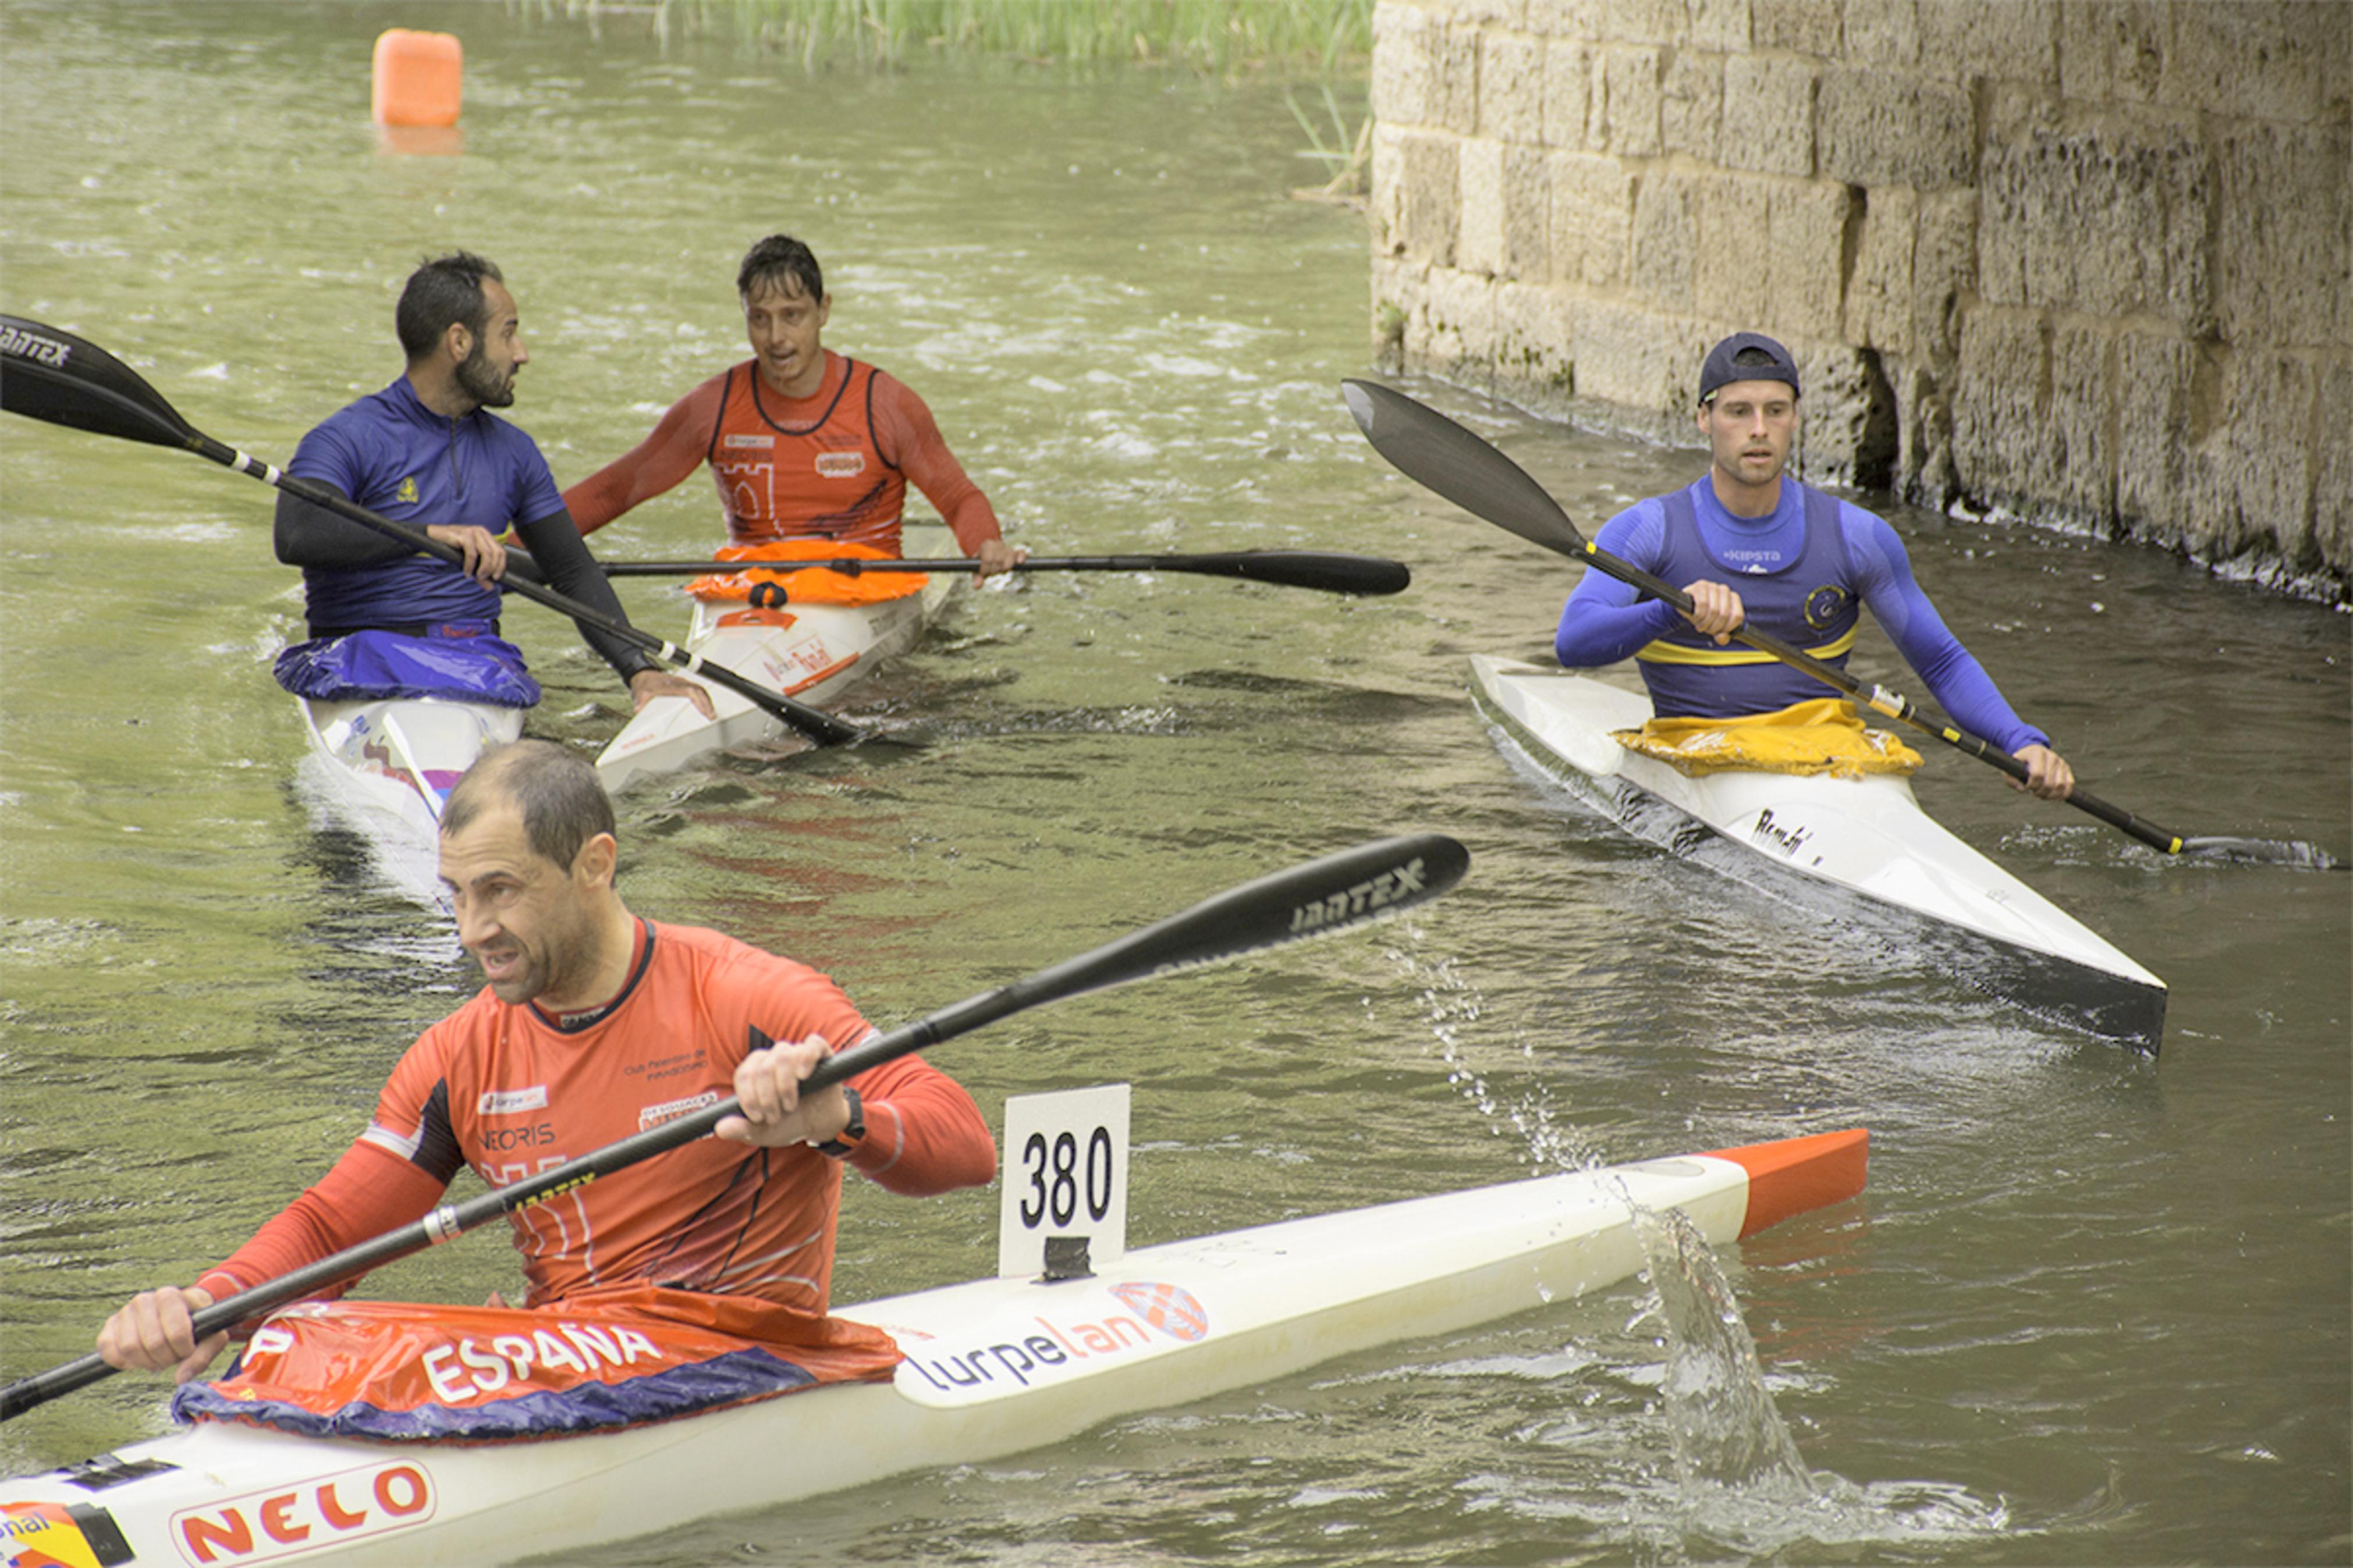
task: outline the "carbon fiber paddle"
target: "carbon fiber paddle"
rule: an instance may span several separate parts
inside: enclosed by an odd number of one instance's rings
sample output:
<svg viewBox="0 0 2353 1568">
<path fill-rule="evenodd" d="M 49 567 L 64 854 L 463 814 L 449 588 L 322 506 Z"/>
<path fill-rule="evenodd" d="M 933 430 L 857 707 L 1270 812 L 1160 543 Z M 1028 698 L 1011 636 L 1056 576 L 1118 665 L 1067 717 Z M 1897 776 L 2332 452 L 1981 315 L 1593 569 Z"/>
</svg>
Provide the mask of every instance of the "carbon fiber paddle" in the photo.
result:
<svg viewBox="0 0 2353 1568">
<path fill-rule="evenodd" d="M 1425 832 L 1372 842 L 1244 883 L 1127 936 L 954 1005 L 830 1057 L 802 1083 L 815 1090 L 1029 1008 L 1340 931 L 1419 905 L 1451 889 L 1469 869 L 1469 852 L 1452 837 Z M 418 1220 L 195 1312 L 197 1342 L 254 1316 L 702 1137 L 742 1108 L 733 1098 L 461 1204 L 445 1205 Z M 93 1353 L 0 1388 L 0 1422 L 111 1375 L 117 1370 Z"/>
</svg>

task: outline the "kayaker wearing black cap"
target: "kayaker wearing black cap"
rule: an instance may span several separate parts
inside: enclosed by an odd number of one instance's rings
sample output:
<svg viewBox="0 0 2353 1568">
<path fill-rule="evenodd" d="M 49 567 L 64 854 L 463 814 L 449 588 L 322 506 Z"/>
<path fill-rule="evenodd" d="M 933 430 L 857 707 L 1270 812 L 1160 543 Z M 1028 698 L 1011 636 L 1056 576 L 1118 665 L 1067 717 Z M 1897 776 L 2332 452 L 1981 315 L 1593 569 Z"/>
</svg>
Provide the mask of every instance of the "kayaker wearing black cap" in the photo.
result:
<svg viewBox="0 0 2353 1568">
<path fill-rule="evenodd" d="M 1731 643 L 1731 634 L 1746 623 L 1843 668 L 1866 607 L 1947 713 L 1964 728 L 1992 740 L 2027 764 L 2032 794 L 2057 800 L 2071 793 L 2074 775 L 2042 731 L 2021 721 L 1916 584 L 1902 541 L 1883 519 L 1784 475 L 1799 418 L 1800 373 L 1787 348 L 1761 333 L 1737 332 L 1715 345 L 1702 366 L 1696 421 L 1712 451 L 1709 473 L 1684 489 L 1641 501 L 1614 517 L 1597 532 L 1597 546 L 1683 588 L 1694 603 L 1687 615 L 1600 572 L 1588 572 L 1568 598 L 1556 632 L 1556 655 L 1565 668 L 1593 668 L 1635 658 L 1659 718 L 1725 718 L 1771 713 L 1829 695 L 1830 688 L 1762 652 Z"/>
</svg>

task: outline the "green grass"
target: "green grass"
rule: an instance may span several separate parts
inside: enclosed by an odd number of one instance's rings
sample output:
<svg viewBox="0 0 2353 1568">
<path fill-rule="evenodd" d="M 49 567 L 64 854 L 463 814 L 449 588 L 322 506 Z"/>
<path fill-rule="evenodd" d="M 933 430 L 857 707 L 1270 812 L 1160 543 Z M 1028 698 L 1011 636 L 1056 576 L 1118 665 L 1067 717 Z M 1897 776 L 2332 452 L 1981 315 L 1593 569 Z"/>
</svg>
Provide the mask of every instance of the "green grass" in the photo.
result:
<svg viewBox="0 0 2353 1568">
<path fill-rule="evenodd" d="M 646 0 L 618 5 L 601 0 L 527 0 L 524 8 L 575 16 L 648 16 L 659 33 L 734 37 L 810 68 L 844 63 L 887 69 L 934 51 L 953 50 L 1003 56 L 1039 64 L 1107 65 L 1114 62 L 1172 66 L 1219 78 L 1261 71 L 1329 73 L 1345 67 L 1359 68 L 1370 54 L 1372 0 Z"/>
</svg>

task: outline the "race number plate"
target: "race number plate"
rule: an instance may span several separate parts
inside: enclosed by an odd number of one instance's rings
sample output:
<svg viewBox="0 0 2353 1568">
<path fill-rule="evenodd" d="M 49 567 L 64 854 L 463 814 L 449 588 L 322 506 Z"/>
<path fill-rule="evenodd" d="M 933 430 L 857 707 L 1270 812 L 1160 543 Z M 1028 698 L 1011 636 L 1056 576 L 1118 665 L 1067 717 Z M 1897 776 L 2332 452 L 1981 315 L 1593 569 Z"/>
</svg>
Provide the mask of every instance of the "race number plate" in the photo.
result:
<svg viewBox="0 0 2353 1568">
<path fill-rule="evenodd" d="M 1049 1238 L 1082 1238 L 1089 1266 L 1101 1266 L 1124 1252 L 1129 1161 L 1130 1085 L 1117 1085 L 1011 1098 L 1007 1100 L 1001 1192 L 999 1278 L 1035 1277 L 1047 1272 Z M 1068 1240 L 1056 1247 L 1058 1272 L 1068 1268 L 1076 1249 Z"/>
</svg>

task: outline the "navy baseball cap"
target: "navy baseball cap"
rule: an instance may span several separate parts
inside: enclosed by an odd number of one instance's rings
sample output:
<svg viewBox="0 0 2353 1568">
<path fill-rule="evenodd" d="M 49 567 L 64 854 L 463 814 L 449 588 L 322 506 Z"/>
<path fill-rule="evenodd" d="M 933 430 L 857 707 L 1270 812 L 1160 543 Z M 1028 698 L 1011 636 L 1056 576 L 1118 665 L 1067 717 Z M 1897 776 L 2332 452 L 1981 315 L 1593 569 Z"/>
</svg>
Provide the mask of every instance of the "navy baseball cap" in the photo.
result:
<svg viewBox="0 0 2353 1568">
<path fill-rule="evenodd" d="M 1799 395 L 1799 377 L 1793 359 L 1782 344 L 1760 333 L 1744 331 L 1724 339 L 1710 351 L 1702 367 L 1698 397 L 1704 403 L 1725 384 L 1746 380 L 1780 380 L 1790 387 L 1793 396 Z"/>
</svg>

